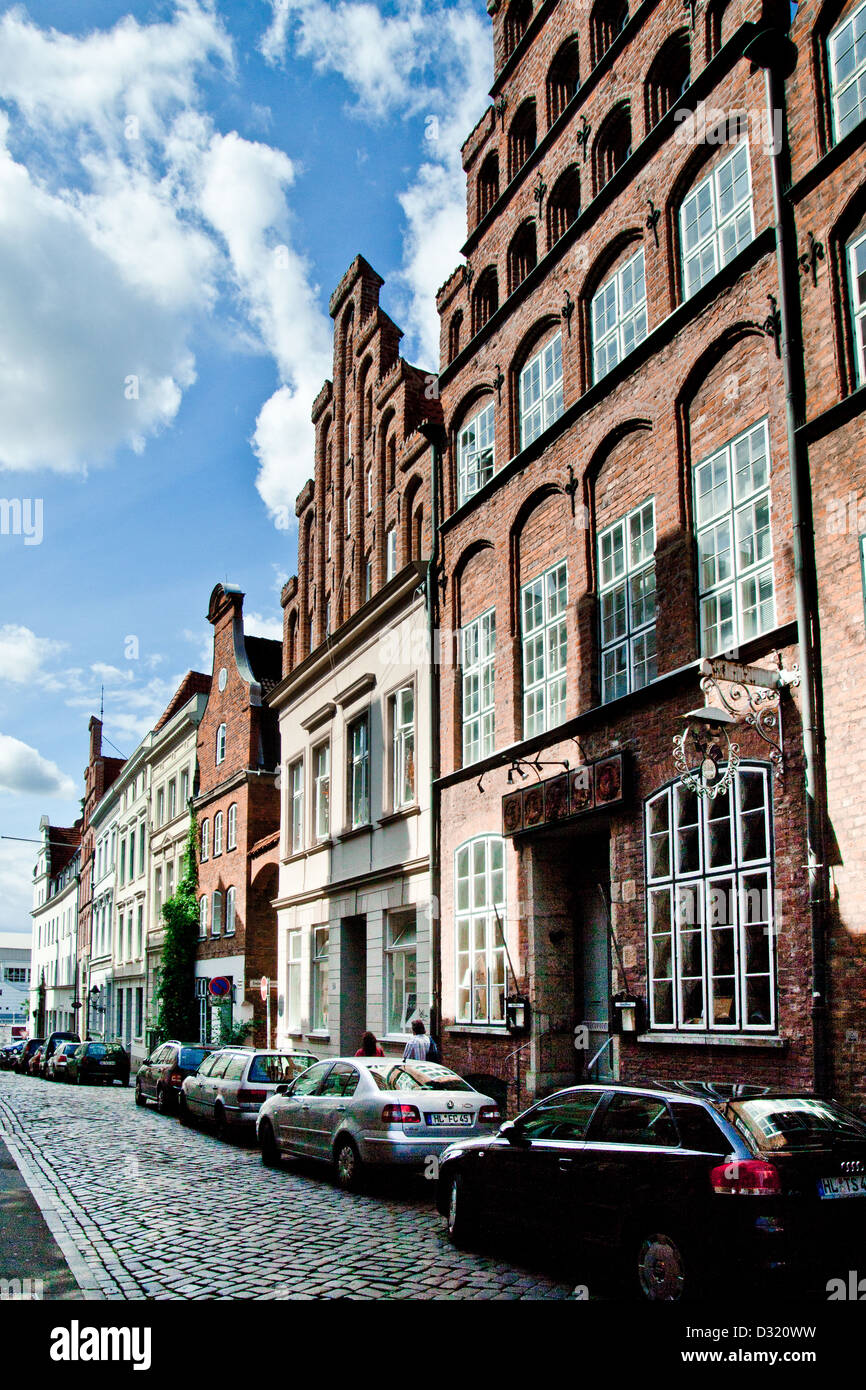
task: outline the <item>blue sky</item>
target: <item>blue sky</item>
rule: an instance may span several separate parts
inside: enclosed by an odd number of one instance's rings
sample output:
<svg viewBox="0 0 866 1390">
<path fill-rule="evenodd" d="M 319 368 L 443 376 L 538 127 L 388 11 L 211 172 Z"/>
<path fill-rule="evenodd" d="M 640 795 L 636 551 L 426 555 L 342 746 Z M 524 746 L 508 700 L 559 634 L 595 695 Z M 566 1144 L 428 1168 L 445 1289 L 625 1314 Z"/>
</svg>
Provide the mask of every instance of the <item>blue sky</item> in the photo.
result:
<svg viewBox="0 0 866 1390">
<path fill-rule="evenodd" d="M 419 364 L 436 369 L 435 290 L 458 261 L 466 224 L 459 147 L 486 105 L 492 67 L 490 25 L 481 0 L 178 0 L 178 3 L 116 4 L 107 0 L 0 7 L 0 498 L 41 505 L 25 534 L 0 534 L 0 835 L 36 836 L 40 814 L 70 825 L 78 812 L 90 717 L 105 689 L 105 734 L 127 756 L 162 710 L 188 668 L 210 669 L 205 613 L 213 583 L 229 578 L 246 591 L 250 631 L 279 635 L 279 586 L 295 568 L 294 498 L 311 470 L 310 403 L 329 370 L 328 294 L 360 251 L 386 279 L 382 304 L 406 331 L 403 352 Z M 0 840 L 0 929 L 29 930 L 30 872 L 36 846 Z"/>
</svg>

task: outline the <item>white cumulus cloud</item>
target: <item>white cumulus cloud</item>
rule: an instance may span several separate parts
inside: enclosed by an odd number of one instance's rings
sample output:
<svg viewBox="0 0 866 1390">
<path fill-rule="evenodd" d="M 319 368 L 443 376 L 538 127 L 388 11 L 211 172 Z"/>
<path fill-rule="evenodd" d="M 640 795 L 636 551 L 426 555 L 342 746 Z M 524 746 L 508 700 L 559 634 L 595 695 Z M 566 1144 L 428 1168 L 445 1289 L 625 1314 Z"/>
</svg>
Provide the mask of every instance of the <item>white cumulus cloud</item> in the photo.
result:
<svg viewBox="0 0 866 1390">
<path fill-rule="evenodd" d="M 76 786 L 73 780 L 61 771 L 57 764 L 41 756 L 36 749 L 11 736 L 0 733 L 0 789 L 11 793 L 46 796 L 55 796 L 70 799 L 76 796 Z"/>
<path fill-rule="evenodd" d="M 44 678 L 44 667 L 65 650 L 65 643 L 51 639 L 40 637 L 27 627 L 14 624 L 0 625 L 0 680 L 15 684 L 33 684 Z"/>
</svg>

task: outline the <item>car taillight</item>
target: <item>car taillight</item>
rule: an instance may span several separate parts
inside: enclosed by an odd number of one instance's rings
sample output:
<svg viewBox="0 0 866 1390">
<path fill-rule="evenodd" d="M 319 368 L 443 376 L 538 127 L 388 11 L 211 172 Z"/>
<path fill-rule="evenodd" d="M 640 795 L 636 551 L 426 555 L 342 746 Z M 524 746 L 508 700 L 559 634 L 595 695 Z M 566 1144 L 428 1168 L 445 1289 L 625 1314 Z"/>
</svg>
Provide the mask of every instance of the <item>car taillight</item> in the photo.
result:
<svg viewBox="0 0 866 1390">
<path fill-rule="evenodd" d="M 421 1117 L 419 1110 L 415 1106 L 403 1104 L 388 1104 L 383 1108 L 382 1115 L 383 1122 L 390 1124 L 420 1123 Z"/>
<path fill-rule="evenodd" d="M 772 1163 L 761 1159 L 754 1160 L 731 1160 L 727 1163 L 714 1168 L 711 1173 L 711 1182 L 714 1193 L 737 1195 L 773 1195 L 782 1192 L 779 1171 Z"/>
<path fill-rule="evenodd" d="M 267 1099 L 268 1095 L 266 1090 L 239 1089 L 238 1094 L 238 1104 L 263 1102 Z"/>
<path fill-rule="evenodd" d="M 168 1079 L 170 1083 L 177 1086 L 181 1085 L 184 1078 L 182 1072 L 175 1071 L 170 1074 Z"/>
<path fill-rule="evenodd" d="M 500 1112 L 498 1107 L 494 1105 L 481 1106 L 478 1112 L 478 1122 L 498 1122 L 500 1119 Z"/>
</svg>

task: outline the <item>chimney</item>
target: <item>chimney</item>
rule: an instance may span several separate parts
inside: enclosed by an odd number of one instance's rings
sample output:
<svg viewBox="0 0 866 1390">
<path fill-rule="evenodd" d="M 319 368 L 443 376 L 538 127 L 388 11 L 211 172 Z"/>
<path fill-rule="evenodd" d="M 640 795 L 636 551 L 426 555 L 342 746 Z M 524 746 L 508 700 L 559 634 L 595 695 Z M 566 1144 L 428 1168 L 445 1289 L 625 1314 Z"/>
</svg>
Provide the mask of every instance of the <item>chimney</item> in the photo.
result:
<svg viewBox="0 0 866 1390">
<path fill-rule="evenodd" d="M 89 720 L 90 747 L 89 762 L 92 764 L 101 757 L 102 747 L 102 733 L 103 725 L 101 720 L 94 716 Z"/>
</svg>

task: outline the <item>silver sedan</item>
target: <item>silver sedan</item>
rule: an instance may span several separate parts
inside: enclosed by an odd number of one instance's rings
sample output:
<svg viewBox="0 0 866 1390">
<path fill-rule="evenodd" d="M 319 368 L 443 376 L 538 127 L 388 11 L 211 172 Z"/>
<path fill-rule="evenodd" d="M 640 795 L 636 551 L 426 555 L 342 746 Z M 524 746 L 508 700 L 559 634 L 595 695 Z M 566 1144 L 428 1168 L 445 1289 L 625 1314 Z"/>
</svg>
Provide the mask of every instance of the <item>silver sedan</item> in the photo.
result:
<svg viewBox="0 0 866 1390">
<path fill-rule="evenodd" d="M 493 1134 L 500 1124 L 498 1104 L 445 1066 L 429 1062 L 353 1057 L 318 1062 L 289 1085 L 277 1087 L 276 1093 L 263 1104 L 255 1126 L 264 1164 L 276 1167 L 284 1153 L 309 1157 L 334 1163 L 340 1185 L 347 1190 L 357 1188 L 364 1165 L 398 1164 L 423 1166 L 432 1160 L 459 1135 L 461 1139 Z"/>
<path fill-rule="evenodd" d="M 194 1120 L 212 1121 L 219 1136 L 226 1139 L 230 1130 L 238 1131 L 244 1127 L 251 1131 L 260 1107 L 275 1090 L 278 1084 L 289 1082 L 304 1072 L 316 1059 L 310 1054 L 287 1053 L 236 1047 L 228 1047 L 211 1053 L 202 1062 L 197 1072 L 184 1079 L 178 1099 L 178 1114 L 181 1122 L 187 1124 Z"/>
</svg>

